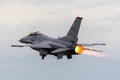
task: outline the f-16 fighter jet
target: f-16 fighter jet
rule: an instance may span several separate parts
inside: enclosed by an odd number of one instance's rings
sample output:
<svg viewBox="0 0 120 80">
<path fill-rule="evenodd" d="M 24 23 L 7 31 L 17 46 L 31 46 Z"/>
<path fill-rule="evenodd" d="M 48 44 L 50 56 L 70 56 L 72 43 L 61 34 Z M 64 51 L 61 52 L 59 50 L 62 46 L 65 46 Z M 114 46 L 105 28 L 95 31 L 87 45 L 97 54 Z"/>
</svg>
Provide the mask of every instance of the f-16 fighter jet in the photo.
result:
<svg viewBox="0 0 120 80">
<path fill-rule="evenodd" d="M 56 38 L 52 38 L 43 34 L 39 33 L 40 32 L 35 32 L 31 33 L 28 35 L 19 40 L 21 43 L 25 43 L 27 45 L 10 45 L 13 47 L 29 47 L 33 49 L 34 50 L 38 51 L 40 55 L 42 58 L 43 59 L 48 55 L 53 55 L 57 57 L 57 59 L 62 59 L 64 55 L 65 56 L 69 59 L 73 58 L 72 57 L 72 55 L 78 55 L 82 54 L 83 50 L 87 50 L 100 52 L 102 51 L 86 48 L 84 47 L 89 46 L 102 45 L 106 45 L 102 43 L 83 44 L 79 44 L 77 43 L 78 39 L 78 34 L 80 26 L 82 19 L 82 17 L 76 17 L 75 21 L 74 22 L 66 35 L 62 37 Z"/>
</svg>

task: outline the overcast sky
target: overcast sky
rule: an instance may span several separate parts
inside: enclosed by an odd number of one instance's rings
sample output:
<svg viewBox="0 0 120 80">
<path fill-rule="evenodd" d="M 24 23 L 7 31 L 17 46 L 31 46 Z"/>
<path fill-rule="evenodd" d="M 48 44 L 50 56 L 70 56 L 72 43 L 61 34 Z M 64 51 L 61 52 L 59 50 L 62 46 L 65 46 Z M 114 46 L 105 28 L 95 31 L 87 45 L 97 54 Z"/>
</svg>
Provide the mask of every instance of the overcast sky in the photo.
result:
<svg viewBox="0 0 120 80">
<path fill-rule="evenodd" d="M 0 45 L 1 43 L 0 50 L 0 80 L 89 80 L 119 80 L 120 78 L 120 44 L 120 36 L 119 38 L 120 30 L 120 0 L 57 0 L 5 0 L 1 0 L 0 3 Z M 13 44 L 19 44 L 18 40 L 31 32 L 38 31 L 52 37 L 64 36 L 65 35 L 75 19 L 76 15 L 77 16 L 83 17 L 83 19 L 78 37 L 79 39 L 78 43 L 84 42 L 88 43 L 92 43 L 97 42 L 105 43 L 108 45 L 104 46 L 92 47 L 92 48 L 101 50 L 105 51 L 102 53 L 111 57 L 98 58 L 100 57 L 91 56 L 87 56 L 83 54 L 78 56 L 73 56 L 73 59 L 69 60 L 67 60 L 65 56 L 62 60 L 58 60 L 53 56 L 47 56 L 43 61 L 37 52 L 29 48 L 11 48 L 10 45 Z"/>
</svg>

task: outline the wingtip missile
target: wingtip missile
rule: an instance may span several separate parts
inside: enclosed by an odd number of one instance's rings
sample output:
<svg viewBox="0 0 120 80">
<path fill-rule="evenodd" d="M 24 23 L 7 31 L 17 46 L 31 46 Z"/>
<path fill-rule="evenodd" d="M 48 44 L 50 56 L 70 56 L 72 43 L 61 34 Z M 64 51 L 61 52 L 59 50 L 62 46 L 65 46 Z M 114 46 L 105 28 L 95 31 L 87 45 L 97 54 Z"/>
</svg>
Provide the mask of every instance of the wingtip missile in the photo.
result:
<svg viewBox="0 0 120 80">
<path fill-rule="evenodd" d="M 104 43 L 93 43 L 93 45 L 107 45 Z"/>
<path fill-rule="evenodd" d="M 11 45 L 11 47 L 30 47 L 30 45 Z"/>
<path fill-rule="evenodd" d="M 23 47 L 25 46 L 19 45 L 11 45 L 11 47 Z"/>
</svg>

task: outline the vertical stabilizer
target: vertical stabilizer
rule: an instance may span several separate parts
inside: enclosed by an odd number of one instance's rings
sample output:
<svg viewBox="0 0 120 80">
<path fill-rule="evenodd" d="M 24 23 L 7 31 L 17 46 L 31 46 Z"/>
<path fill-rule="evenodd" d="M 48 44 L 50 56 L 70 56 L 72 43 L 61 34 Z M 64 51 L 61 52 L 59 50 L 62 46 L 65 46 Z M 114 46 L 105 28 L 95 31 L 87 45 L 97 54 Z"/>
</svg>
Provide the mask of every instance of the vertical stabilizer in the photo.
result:
<svg viewBox="0 0 120 80">
<path fill-rule="evenodd" d="M 77 38 L 80 26 L 82 19 L 81 17 L 76 17 L 75 21 L 74 22 L 71 27 L 66 36 L 59 38 L 60 40 L 72 42 L 77 42 L 78 38 Z"/>
<path fill-rule="evenodd" d="M 80 17 L 76 17 L 76 18 L 69 31 L 67 34 L 67 36 L 69 36 L 77 38 L 80 26 L 82 18 Z"/>
</svg>

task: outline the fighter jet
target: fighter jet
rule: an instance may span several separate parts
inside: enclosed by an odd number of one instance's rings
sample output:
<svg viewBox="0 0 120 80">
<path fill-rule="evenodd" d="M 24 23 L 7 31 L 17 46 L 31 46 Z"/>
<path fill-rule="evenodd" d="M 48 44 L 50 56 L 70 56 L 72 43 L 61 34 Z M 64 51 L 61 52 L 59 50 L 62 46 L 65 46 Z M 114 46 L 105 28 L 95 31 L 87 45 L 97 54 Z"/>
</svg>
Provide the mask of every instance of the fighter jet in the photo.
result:
<svg viewBox="0 0 120 80">
<path fill-rule="evenodd" d="M 13 47 L 29 47 L 39 52 L 39 54 L 42 58 L 43 59 L 48 55 L 53 55 L 57 57 L 57 59 L 62 59 L 64 55 L 69 59 L 73 58 L 72 57 L 72 55 L 78 55 L 82 54 L 83 50 L 87 50 L 100 52 L 102 51 L 86 48 L 84 47 L 89 46 L 102 45 L 106 45 L 103 43 L 99 43 L 85 44 L 81 44 L 83 43 L 79 44 L 77 43 L 78 39 L 78 34 L 80 26 L 82 19 L 82 17 L 76 17 L 76 18 L 71 27 L 66 35 L 62 37 L 54 38 L 47 36 L 38 32 L 35 32 L 31 33 L 28 35 L 19 40 L 22 44 L 23 43 L 27 45 L 10 45 Z"/>
</svg>

